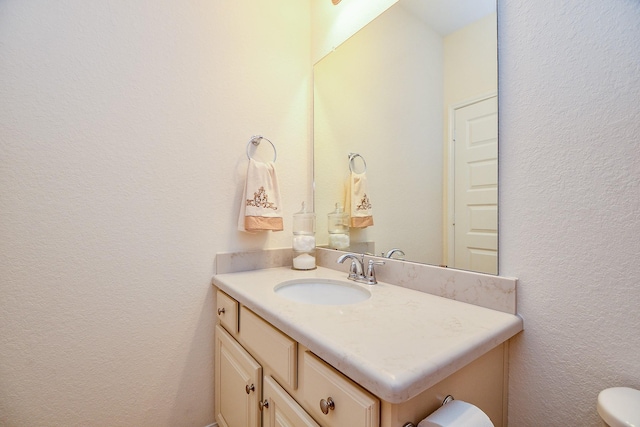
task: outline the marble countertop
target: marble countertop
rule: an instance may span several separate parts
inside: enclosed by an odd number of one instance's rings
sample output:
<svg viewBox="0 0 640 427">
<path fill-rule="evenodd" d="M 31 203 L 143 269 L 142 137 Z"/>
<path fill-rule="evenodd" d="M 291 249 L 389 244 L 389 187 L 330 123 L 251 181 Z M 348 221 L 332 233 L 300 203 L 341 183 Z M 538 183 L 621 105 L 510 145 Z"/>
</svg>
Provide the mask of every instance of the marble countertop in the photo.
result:
<svg viewBox="0 0 640 427">
<path fill-rule="evenodd" d="M 523 329 L 522 319 L 517 316 L 381 282 L 373 286 L 356 284 L 369 290 L 372 295 L 365 301 L 348 305 L 315 305 L 293 302 L 276 294 L 272 289 L 281 282 L 301 278 L 322 278 L 347 281 L 345 273 L 322 267 L 309 271 L 296 271 L 288 267 L 266 269 L 215 275 L 212 283 L 381 399 L 393 403 L 399 403 L 409 400 L 515 335 Z"/>
</svg>

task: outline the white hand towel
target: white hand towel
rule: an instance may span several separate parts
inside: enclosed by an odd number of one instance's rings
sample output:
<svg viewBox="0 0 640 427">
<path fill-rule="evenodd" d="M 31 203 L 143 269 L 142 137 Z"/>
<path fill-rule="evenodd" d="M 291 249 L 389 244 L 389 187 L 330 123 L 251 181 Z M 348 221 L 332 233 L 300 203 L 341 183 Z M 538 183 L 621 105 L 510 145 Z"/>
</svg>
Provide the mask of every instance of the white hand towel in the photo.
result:
<svg viewBox="0 0 640 427">
<path fill-rule="evenodd" d="M 283 231 L 283 220 L 281 210 L 281 202 L 278 183 L 276 175 L 275 166 L 273 162 L 264 163 L 249 159 L 244 193 L 241 205 L 238 223 L 238 230 L 250 232 L 269 230 L 274 231 Z"/>
<path fill-rule="evenodd" d="M 352 171 L 349 176 L 345 190 L 345 207 L 349 208 L 350 222 L 350 226 L 354 228 L 363 228 L 374 225 L 372 213 L 372 206 L 368 194 L 367 181 L 365 173 L 358 174 Z"/>
</svg>

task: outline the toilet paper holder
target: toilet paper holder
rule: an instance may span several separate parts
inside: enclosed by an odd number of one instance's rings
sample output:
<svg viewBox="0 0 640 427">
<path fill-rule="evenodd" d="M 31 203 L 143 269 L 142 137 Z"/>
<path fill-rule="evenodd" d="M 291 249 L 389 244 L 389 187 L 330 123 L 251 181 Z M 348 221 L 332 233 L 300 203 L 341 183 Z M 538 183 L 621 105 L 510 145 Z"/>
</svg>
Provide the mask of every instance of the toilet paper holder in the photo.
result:
<svg viewBox="0 0 640 427">
<path fill-rule="evenodd" d="M 454 397 L 451 395 L 447 395 L 443 400 L 441 406 L 442 406 L 454 400 Z M 416 427 L 416 425 L 411 422 L 407 422 L 401 427 Z"/>
</svg>

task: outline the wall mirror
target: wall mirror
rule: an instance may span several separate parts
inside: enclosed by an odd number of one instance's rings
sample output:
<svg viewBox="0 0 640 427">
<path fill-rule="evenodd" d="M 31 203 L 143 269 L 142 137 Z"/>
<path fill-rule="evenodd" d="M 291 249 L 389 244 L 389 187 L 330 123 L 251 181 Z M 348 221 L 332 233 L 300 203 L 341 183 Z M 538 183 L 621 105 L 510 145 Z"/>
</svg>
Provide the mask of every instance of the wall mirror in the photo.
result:
<svg viewBox="0 0 640 427">
<path fill-rule="evenodd" d="M 368 197 L 371 203 L 374 226 L 350 229 L 351 250 L 357 250 L 359 244 L 367 242 L 369 250 L 379 256 L 397 248 L 394 258 L 461 269 L 497 274 L 498 247 L 497 194 L 498 181 L 497 162 L 497 20 L 495 0 L 400 0 L 314 65 L 314 171 L 318 245 L 328 245 L 327 214 L 334 211 L 336 203 L 344 205 L 345 183 L 350 173 L 349 153 L 360 154 L 351 164 L 357 172 L 363 172 L 365 160 Z"/>
</svg>

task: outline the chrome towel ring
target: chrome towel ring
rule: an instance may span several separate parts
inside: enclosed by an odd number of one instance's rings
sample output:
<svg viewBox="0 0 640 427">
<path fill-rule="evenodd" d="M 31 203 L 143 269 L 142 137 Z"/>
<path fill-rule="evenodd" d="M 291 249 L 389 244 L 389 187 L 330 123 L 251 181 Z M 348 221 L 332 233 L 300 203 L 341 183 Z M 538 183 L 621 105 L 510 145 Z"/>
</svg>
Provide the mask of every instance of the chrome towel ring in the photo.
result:
<svg viewBox="0 0 640 427">
<path fill-rule="evenodd" d="M 367 165 L 365 160 L 360 154 L 356 153 L 350 153 L 348 154 L 349 162 L 349 168 L 351 172 L 358 173 L 365 173 L 367 169 Z M 364 166 L 364 170 L 361 172 L 356 172 L 355 169 L 355 165 L 354 161 L 358 156 L 362 161 Z"/>
<path fill-rule="evenodd" d="M 274 153 L 273 163 L 274 162 L 275 162 L 277 158 L 277 151 L 275 146 L 270 140 L 266 138 L 261 135 L 254 135 L 254 137 L 253 135 L 247 144 L 246 151 L 246 152 L 248 159 L 251 159 L 250 150 L 251 145 L 258 147 L 260 143 L 263 139 L 270 143 L 273 149 Z"/>
</svg>

